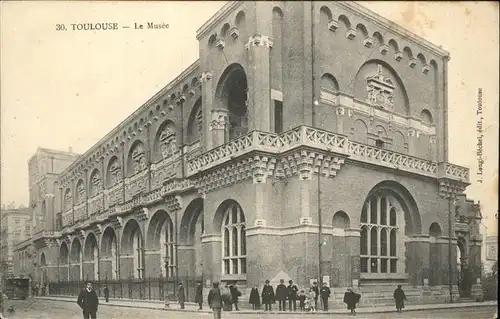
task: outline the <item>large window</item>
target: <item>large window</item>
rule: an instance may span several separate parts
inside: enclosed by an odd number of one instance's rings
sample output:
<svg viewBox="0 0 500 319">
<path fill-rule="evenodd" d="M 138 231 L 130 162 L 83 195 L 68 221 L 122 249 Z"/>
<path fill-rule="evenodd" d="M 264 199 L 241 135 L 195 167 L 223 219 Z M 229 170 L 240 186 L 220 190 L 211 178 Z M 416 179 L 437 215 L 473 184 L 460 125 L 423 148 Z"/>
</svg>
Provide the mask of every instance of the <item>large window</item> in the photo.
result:
<svg viewBox="0 0 500 319">
<path fill-rule="evenodd" d="M 361 273 L 396 273 L 398 257 L 397 255 L 398 227 L 397 212 L 395 207 L 391 207 L 390 201 L 384 196 L 373 195 L 364 204 L 361 217 L 361 234 L 360 241 Z"/>
<path fill-rule="evenodd" d="M 225 211 L 221 232 L 223 237 L 222 239 L 223 247 L 223 274 L 228 275 L 246 274 L 246 249 L 245 226 L 245 217 L 239 205 L 235 203 L 231 203 Z"/>
</svg>

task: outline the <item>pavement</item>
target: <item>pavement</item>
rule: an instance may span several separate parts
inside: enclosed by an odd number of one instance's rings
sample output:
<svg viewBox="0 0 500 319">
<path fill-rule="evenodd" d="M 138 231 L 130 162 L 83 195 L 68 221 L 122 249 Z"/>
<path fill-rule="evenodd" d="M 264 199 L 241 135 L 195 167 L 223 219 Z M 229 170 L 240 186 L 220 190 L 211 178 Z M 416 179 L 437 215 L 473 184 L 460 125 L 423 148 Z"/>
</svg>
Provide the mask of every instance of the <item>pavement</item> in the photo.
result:
<svg viewBox="0 0 500 319">
<path fill-rule="evenodd" d="M 212 313 L 206 304 L 204 304 L 203 310 L 198 310 L 198 306 L 193 303 L 185 303 L 185 309 L 180 309 L 180 305 L 175 302 L 170 302 L 169 306 L 165 307 L 164 301 L 144 300 L 118 299 L 110 299 L 108 303 L 101 299 L 100 306 L 113 307 L 124 307 L 140 309 L 160 310 L 190 313 L 194 312 L 199 313 Z M 415 311 L 457 309 L 481 307 L 498 307 L 498 301 L 486 301 L 482 302 L 468 302 L 437 304 L 409 304 L 406 301 L 404 311 Z M 379 306 L 359 307 L 355 310 L 358 314 L 369 313 L 391 313 L 395 312 L 395 306 Z M 246 309 L 241 309 L 233 313 L 246 314 L 268 314 L 288 316 L 298 314 L 303 314 L 303 312 L 275 311 L 254 310 Z M 45 296 L 43 297 L 36 297 L 33 299 L 41 301 L 46 300 L 76 303 L 76 296 Z M 326 312 L 321 310 L 315 313 L 308 314 L 346 314 L 346 308 L 334 308 Z M 273 305 L 276 310 L 277 305 Z"/>
</svg>

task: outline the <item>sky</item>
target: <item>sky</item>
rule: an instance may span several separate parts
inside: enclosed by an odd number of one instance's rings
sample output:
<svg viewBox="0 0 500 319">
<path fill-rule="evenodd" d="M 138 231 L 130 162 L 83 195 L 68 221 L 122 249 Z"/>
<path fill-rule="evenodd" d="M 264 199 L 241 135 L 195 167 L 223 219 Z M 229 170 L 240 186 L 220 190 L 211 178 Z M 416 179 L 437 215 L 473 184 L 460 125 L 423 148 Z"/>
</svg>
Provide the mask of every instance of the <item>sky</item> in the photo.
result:
<svg viewBox="0 0 500 319">
<path fill-rule="evenodd" d="M 26 2 L 9 1 L 0 3 L 1 25 L 1 173 L 1 203 L 28 204 L 28 171 L 27 162 L 39 146 L 52 149 L 67 150 L 71 147 L 75 153 L 83 153 L 198 58 L 198 44 L 195 31 L 226 2 L 66 2 L 62 1 Z M 361 2 L 364 6 L 389 19 L 450 52 L 449 73 L 449 108 L 450 112 L 449 137 L 449 162 L 471 168 L 471 184 L 465 193 L 471 198 L 480 201 L 483 215 L 484 233 L 497 234 L 497 221 L 494 216 L 498 211 L 498 108 L 499 104 L 498 65 L 498 5 L 494 2 Z M 478 164 L 476 154 L 477 91 L 481 87 L 483 94 L 484 122 L 484 178 L 481 184 L 476 181 Z M 132 27 L 116 32 L 71 32 L 71 23 L 115 22 Z M 169 29 L 137 31 L 133 29 L 134 23 L 168 23 Z M 56 31 L 56 24 L 65 24 L 69 31 Z"/>
</svg>

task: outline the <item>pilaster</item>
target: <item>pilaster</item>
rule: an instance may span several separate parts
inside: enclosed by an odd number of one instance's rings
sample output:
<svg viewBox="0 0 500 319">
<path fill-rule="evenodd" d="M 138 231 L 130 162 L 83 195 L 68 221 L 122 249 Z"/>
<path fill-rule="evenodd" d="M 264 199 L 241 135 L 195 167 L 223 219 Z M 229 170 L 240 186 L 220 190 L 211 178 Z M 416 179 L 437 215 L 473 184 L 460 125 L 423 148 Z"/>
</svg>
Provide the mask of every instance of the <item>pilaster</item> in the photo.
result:
<svg viewBox="0 0 500 319">
<path fill-rule="evenodd" d="M 209 71 L 207 71 L 202 73 L 201 79 L 202 83 L 202 109 L 203 114 L 210 114 L 213 106 L 213 90 L 212 73 Z M 211 120 L 210 116 L 203 116 L 203 126 L 202 143 L 205 151 L 209 150 L 213 148 L 213 143 L 211 134 L 210 129 L 210 124 Z"/>
<path fill-rule="evenodd" d="M 270 49 L 272 48 L 273 42 L 271 38 L 259 33 L 250 36 L 246 46 L 248 52 L 249 62 L 253 67 L 247 70 L 248 74 L 249 83 L 248 83 L 250 102 L 248 106 L 249 114 L 249 130 L 258 130 L 268 132 L 271 130 L 270 115 L 271 96 L 270 83 Z"/>
<path fill-rule="evenodd" d="M 211 109 L 211 120 L 209 124 L 209 129 L 211 132 L 211 138 L 212 142 L 211 146 L 214 148 L 218 146 L 222 145 L 227 142 L 228 136 L 229 123 L 228 110 L 224 109 Z"/>
</svg>

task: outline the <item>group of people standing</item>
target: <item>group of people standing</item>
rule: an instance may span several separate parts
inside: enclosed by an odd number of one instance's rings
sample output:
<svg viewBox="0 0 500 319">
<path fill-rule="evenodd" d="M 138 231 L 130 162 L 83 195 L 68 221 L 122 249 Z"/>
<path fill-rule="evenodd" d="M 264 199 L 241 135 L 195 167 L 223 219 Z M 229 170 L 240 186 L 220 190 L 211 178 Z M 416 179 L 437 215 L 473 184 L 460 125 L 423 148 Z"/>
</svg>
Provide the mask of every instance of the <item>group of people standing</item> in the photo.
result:
<svg viewBox="0 0 500 319">
<path fill-rule="evenodd" d="M 258 289 L 255 285 L 251 291 L 249 301 L 253 309 L 260 309 L 261 305 L 261 299 L 266 311 L 272 311 L 272 304 L 278 302 L 279 311 L 286 311 L 288 300 L 288 311 L 297 311 L 297 303 L 298 301 L 300 311 L 316 311 L 318 308 L 318 300 L 321 296 L 324 311 L 328 311 L 328 300 L 331 294 L 329 287 L 324 283 L 320 290 L 316 282 L 306 291 L 303 289 L 300 290 L 290 279 L 287 286 L 286 286 L 283 279 L 281 279 L 275 290 L 270 284 L 269 280 L 266 280 L 260 296 L 259 295 Z"/>
</svg>

